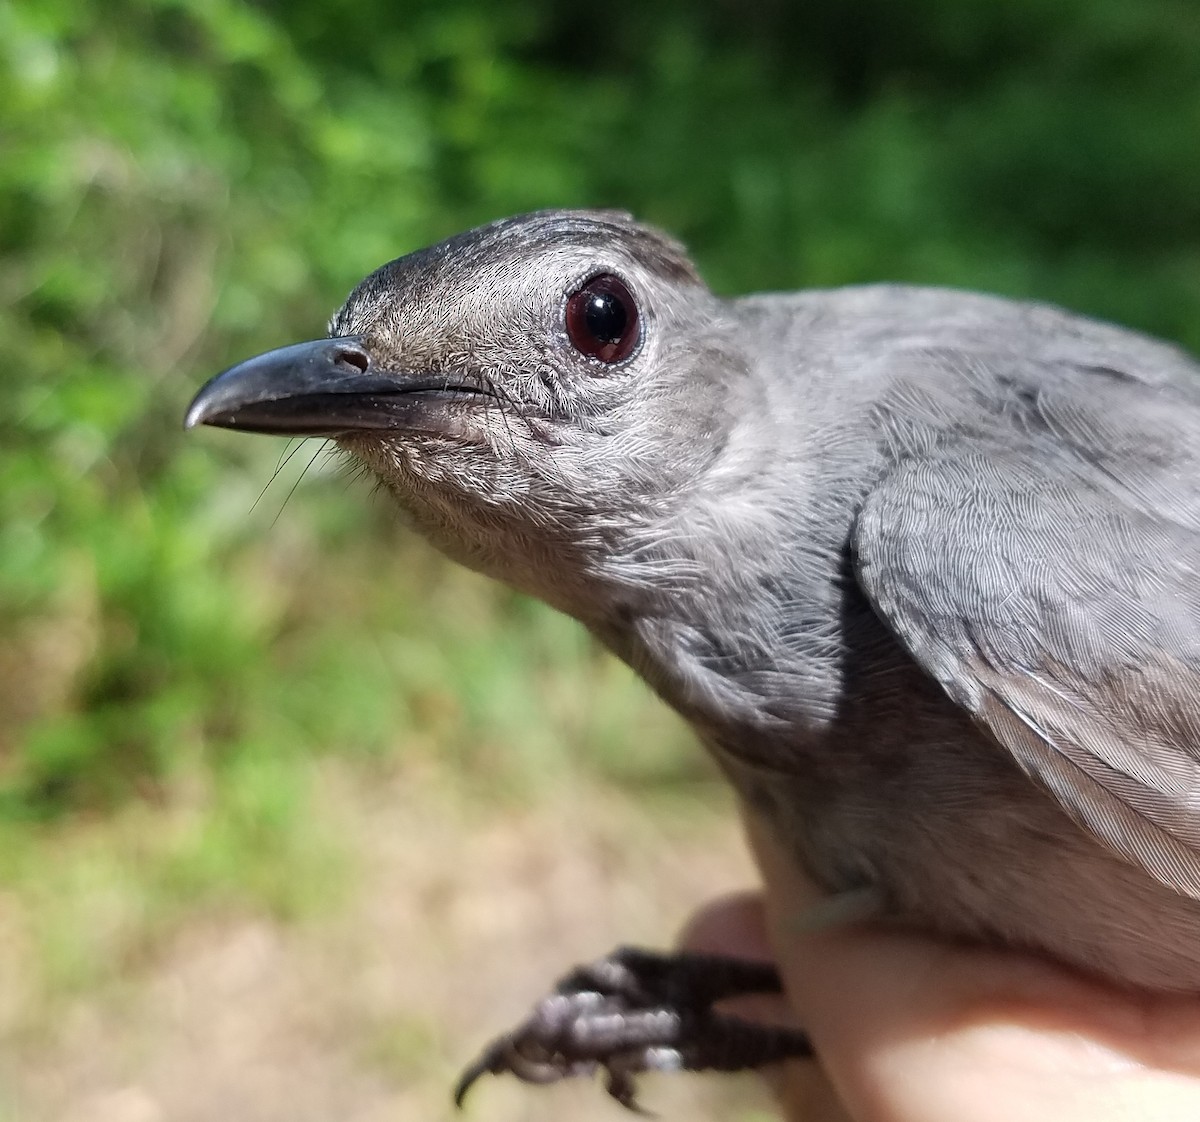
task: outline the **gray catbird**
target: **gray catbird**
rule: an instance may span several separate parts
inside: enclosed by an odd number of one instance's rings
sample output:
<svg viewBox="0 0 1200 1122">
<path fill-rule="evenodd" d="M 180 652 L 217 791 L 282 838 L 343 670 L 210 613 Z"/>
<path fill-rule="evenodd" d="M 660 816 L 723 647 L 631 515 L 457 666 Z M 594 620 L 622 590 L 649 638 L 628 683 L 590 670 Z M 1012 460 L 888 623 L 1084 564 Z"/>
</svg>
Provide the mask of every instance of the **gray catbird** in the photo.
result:
<svg viewBox="0 0 1200 1122">
<path fill-rule="evenodd" d="M 957 939 L 1033 950 L 1114 981 L 1160 991 L 1200 991 L 1200 365 L 1172 346 L 1043 305 L 937 289 L 885 285 L 725 299 L 710 294 L 679 244 L 619 213 L 547 211 L 494 223 L 389 263 L 360 283 L 329 325 L 329 338 L 272 351 L 222 373 L 198 393 L 186 421 L 270 433 L 325 435 L 376 474 L 440 550 L 577 618 L 689 721 L 750 809 L 829 893 L 870 893 L 882 920 Z M 611 1092 L 631 1103 L 631 1073 L 653 1066 L 737 1068 L 805 1050 L 803 1037 L 734 1023 L 709 1007 L 726 994 L 778 985 L 769 968 L 624 950 L 575 974 L 467 1073 L 507 1070 L 536 1081 L 607 1067 Z"/>
</svg>

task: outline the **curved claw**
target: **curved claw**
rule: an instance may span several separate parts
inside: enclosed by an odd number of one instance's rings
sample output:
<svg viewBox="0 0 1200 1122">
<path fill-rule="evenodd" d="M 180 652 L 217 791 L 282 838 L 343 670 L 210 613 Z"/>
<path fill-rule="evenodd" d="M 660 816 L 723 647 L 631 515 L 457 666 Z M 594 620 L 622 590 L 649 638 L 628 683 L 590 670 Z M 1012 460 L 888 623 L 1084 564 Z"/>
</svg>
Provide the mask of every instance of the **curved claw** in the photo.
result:
<svg viewBox="0 0 1200 1122">
<path fill-rule="evenodd" d="M 467 1094 L 482 1075 L 487 1074 L 491 1069 L 481 1058 L 469 1065 L 460 1076 L 455 1086 L 453 1094 L 453 1101 L 456 1109 L 462 1110 Z"/>
<path fill-rule="evenodd" d="M 642 1106 L 637 1100 L 636 1083 L 631 1072 L 605 1065 L 607 1073 L 605 1088 L 608 1094 L 629 1111 L 650 1118 L 658 1117 L 655 1113 Z"/>
<path fill-rule="evenodd" d="M 486 1074 L 512 1074 L 525 1083 L 546 1085 L 579 1075 L 590 1074 L 598 1065 L 592 1061 L 571 1061 L 563 1057 L 547 1053 L 535 1058 L 522 1050 L 522 1040 L 512 1035 L 498 1039 L 485 1049 L 481 1055 L 464 1070 L 455 1087 L 453 1098 L 456 1107 L 461 1109 L 467 1094 L 480 1077 Z"/>
<path fill-rule="evenodd" d="M 776 969 L 769 964 L 701 955 L 661 955 L 624 947 L 605 958 L 569 973 L 518 1028 L 493 1041 L 461 1075 L 454 1092 L 455 1105 L 461 1108 L 469 1090 L 482 1074 L 511 1074 L 528 1083 L 546 1084 L 603 1071 L 608 1094 L 632 1112 L 652 1117 L 636 1100 L 636 1077 L 646 1071 L 693 1070 L 739 1071 L 784 1059 L 812 1056 L 812 1047 L 804 1033 L 769 1025 L 754 1024 L 714 1010 L 714 1004 L 732 995 L 777 991 L 781 987 Z"/>
<path fill-rule="evenodd" d="M 554 1066 L 553 1061 L 536 1061 L 522 1055 L 513 1041 L 505 1039 L 490 1047 L 462 1073 L 454 1091 L 454 1103 L 457 1108 L 462 1109 L 467 1094 L 480 1077 L 486 1074 L 496 1074 L 511 1073 L 524 1082 L 544 1085 L 559 1081 L 569 1074 Z"/>
</svg>

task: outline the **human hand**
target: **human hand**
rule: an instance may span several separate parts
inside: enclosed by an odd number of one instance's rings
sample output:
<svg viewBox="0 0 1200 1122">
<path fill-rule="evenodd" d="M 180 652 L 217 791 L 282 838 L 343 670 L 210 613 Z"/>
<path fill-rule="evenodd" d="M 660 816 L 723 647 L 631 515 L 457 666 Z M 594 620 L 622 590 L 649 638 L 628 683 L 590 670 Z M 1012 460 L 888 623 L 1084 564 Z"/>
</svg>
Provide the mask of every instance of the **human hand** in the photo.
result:
<svg viewBox="0 0 1200 1122">
<path fill-rule="evenodd" d="M 1027 955 L 959 947 L 926 938 L 858 926 L 805 931 L 803 916 L 822 898 L 765 835 L 750 828 L 751 838 L 766 885 L 765 892 L 728 898 L 709 905 L 693 919 L 681 940 L 687 949 L 777 961 L 785 983 L 786 999 L 741 1008 L 806 1029 L 820 1063 L 791 1063 L 767 1073 L 788 1122 L 1117 1122 L 1182 1122 L 1200 1117 L 1200 998 L 1128 994 Z"/>
</svg>

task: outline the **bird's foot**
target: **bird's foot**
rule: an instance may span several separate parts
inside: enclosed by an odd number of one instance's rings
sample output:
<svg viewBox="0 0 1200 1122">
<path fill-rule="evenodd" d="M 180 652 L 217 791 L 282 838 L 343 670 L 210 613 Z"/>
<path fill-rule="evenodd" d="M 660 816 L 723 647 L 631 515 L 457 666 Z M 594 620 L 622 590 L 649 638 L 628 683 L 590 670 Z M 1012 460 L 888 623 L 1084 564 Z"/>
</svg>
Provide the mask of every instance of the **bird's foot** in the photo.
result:
<svg viewBox="0 0 1200 1122">
<path fill-rule="evenodd" d="M 604 1070 L 607 1092 L 629 1109 L 643 1113 L 636 1100 L 635 1077 L 642 1072 L 678 1070 L 734 1072 L 813 1054 L 807 1036 L 793 1029 L 762 1024 L 715 1011 L 716 1002 L 744 995 L 781 992 L 780 976 L 773 965 L 722 956 L 689 953 L 665 954 L 623 947 L 608 956 L 570 972 L 518 1027 L 493 1041 L 464 1072 L 454 1092 L 459 1107 L 475 1081 L 484 1073 L 510 1073 L 529 1083 L 547 1083 Z"/>
</svg>

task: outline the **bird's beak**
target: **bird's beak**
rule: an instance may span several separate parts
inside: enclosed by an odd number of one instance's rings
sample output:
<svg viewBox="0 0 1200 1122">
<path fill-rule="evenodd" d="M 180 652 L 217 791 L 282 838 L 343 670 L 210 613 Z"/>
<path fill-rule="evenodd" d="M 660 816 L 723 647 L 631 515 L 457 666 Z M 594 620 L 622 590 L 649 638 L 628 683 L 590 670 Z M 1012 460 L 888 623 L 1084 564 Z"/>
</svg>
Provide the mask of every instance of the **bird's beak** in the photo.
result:
<svg viewBox="0 0 1200 1122">
<path fill-rule="evenodd" d="M 473 387 L 451 383 L 447 378 L 375 371 L 370 353 L 360 337 L 341 337 L 296 344 L 267 352 L 232 367 L 210 380 L 193 399 L 184 422 L 186 429 L 204 424 L 261 433 L 296 435 L 326 435 L 419 426 L 419 415 L 428 411 L 429 399 L 480 393 Z"/>
</svg>

